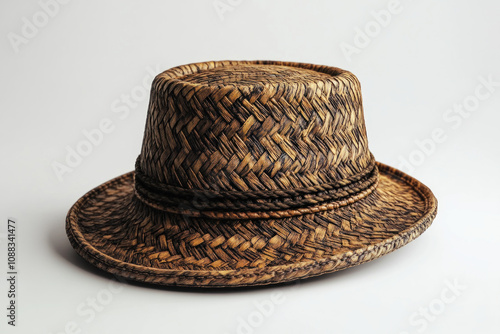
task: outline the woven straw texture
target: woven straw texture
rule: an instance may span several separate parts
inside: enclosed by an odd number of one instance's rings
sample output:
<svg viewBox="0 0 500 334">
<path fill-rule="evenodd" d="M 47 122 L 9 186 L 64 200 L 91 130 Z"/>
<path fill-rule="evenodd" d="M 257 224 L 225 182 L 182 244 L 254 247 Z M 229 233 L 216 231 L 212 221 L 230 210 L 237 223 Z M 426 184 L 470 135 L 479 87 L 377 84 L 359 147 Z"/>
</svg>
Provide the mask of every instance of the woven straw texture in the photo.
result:
<svg viewBox="0 0 500 334">
<path fill-rule="evenodd" d="M 153 83 L 142 149 L 134 171 L 107 182 L 86 194 L 70 210 L 67 217 L 67 233 L 73 246 L 82 257 L 99 268 L 122 277 L 155 284 L 200 287 L 223 287 L 271 284 L 314 276 L 346 268 L 372 260 L 404 245 L 420 235 L 431 223 L 436 213 L 437 202 L 431 191 L 418 181 L 392 168 L 376 162 L 368 147 L 359 82 L 353 74 L 337 68 L 307 64 L 261 61 L 225 61 L 193 64 L 173 68 L 158 75 Z"/>
</svg>

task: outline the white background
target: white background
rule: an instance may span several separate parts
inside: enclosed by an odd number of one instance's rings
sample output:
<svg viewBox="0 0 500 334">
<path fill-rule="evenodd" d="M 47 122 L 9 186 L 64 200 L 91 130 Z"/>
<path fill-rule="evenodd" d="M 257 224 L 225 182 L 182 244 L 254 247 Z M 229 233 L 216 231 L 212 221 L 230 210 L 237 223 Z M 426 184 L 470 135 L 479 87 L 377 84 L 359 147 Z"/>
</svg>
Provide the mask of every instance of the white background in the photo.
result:
<svg viewBox="0 0 500 334">
<path fill-rule="evenodd" d="M 45 10 L 53 13 L 49 17 L 37 1 L 3 1 L 0 5 L 0 139 L 2 152 L 0 199 L 0 263 L 4 277 L 6 262 L 5 226 L 8 216 L 18 219 L 19 256 L 18 325 L 14 328 L 6 325 L 7 281 L 1 278 L 1 333 L 360 333 L 500 333 L 499 202 L 500 44 L 499 1 L 403 1 L 381 25 L 372 14 L 390 8 L 389 1 L 134 1 L 73 1 Z M 192 62 L 228 59 L 266 59 L 306 62 L 340 67 L 352 71 L 362 82 L 365 114 L 371 150 L 379 161 L 401 168 L 431 187 L 439 201 L 438 217 L 428 231 L 406 247 L 365 265 L 289 286 L 239 290 L 209 291 L 162 289 L 133 284 L 119 284 L 85 264 L 73 251 L 65 235 L 64 222 L 68 208 L 85 192 L 109 179 L 132 170 L 140 148 L 148 101 L 142 81 L 149 91 L 152 75 L 171 67 Z M 112 120 L 112 130 L 73 168 L 59 179 L 53 169 L 55 162 L 65 164 L 67 152 L 86 140 L 84 132 L 97 128 L 103 119 Z M 119 112 L 111 106 L 124 106 L 123 96 L 133 94 L 132 106 Z M 452 108 L 466 104 L 469 110 L 461 116 Z M 341 50 L 349 45 L 357 49 L 350 56 Z M 98 311 L 91 311 L 91 299 L 96 298 Z M 484 79 L 494 83 L 490 90 L 480 82 Z M 401 160 L 412 161 L 413 166 L 402 168 Z M 430 142 L 433 133 L 440 133 L 438 140 Z M 35 23 L 38 31 L 23 26 Z M 370 36 L 362 40 L 365 28 Z M 449 284 L 459 286 L 450 291 Z"/>
</svg>

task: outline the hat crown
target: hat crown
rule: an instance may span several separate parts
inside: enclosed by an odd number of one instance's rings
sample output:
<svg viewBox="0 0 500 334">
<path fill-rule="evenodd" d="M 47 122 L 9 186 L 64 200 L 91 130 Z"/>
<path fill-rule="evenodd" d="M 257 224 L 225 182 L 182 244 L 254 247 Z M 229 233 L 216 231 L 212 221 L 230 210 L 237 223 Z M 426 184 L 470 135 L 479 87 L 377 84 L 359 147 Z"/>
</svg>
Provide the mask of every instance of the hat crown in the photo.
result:
<svg viewBox="0 0 500 334">
<path fill-rule="evenodd" d="M 362 172 L 374 162 L 368 148 L 359 81 L 352 73 L 337 68 L 297 63 L 250 61 L 223 61 L 192 64 L 176 67 L 159 74 L 153 82 L 142 150 L 137 163 L 138 168 L 150 178 L 161 184 L 183 188 L 222 191 L 282 190 L 309 187 L 348 179 Z"/>
</svg>

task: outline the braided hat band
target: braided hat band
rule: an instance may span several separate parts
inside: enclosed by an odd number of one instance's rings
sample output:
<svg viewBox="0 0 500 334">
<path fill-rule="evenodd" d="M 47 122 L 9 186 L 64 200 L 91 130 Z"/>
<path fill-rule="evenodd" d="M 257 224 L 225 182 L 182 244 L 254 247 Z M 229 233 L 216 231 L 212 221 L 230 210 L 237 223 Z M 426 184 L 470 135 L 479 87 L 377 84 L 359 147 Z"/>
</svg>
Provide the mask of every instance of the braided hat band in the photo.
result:
<svg viewBox="0 0 500 334">
<path fill-rule="evenodd" d="M 241 192 L 237 191 L 218 191 L 198 189 L 190 189 L 159 183 L 143 172 L 140 167 L 140 155 L 136 161 L 134 183 L 135 195 L 144 203 L 154 208 L 167 212 L 197 217 L 202 217 L 222 219 L 248 219 L 283 218 L 335 209 L 342 206 L 354 203 L 370 194 L 378 186 L 379 172 L 374 160 L 363 170 L 357 174 L 339 181 L 303 188 Z"/>
</svg>

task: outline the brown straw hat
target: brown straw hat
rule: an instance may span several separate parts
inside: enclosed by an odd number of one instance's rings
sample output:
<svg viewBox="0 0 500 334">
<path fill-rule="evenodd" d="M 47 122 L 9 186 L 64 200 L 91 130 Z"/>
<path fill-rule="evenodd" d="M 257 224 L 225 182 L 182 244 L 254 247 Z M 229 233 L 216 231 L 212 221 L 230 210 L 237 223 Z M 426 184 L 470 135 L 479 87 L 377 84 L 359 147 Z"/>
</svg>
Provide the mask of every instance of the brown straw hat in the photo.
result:
<svg viewBox="0 0 500 334">
<path fill-rule="evenodd" d="M 66 228 L 71 244 L 86 261 L 112 274 L 134 280 L 156 284 L 197 287 L 216 287 L 262 285 L 290 281 L 345 269 L 380 257 L 412 241 L 428 228 L 436 214 L 437 202 L 431 191 L 423 184 L 400 171 L 375 161 L 368 147 L 359 82 L 353 74 L 338 68 L 308 64 L 268 61 L 222 61 L 191 64 L 170 69 L 158 75 L 153 81 L 142 149 L 133 171 L 111 180 L 90 191 L 76 202 L 67 215 Z"/>
</svg>

